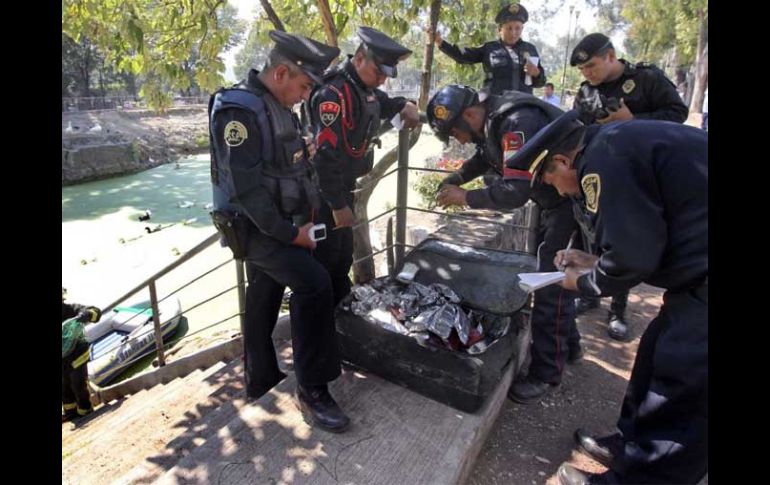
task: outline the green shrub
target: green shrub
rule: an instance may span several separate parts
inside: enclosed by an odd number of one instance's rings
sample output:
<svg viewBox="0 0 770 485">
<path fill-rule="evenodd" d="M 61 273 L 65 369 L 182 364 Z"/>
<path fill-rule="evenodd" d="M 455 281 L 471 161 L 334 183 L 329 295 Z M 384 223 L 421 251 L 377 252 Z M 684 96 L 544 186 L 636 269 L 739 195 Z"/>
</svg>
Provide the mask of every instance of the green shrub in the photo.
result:
<svg viewBox="0 0 770 485">
<path fill-rule="evenodd" d="M 438 172 L 419 172 L 415 180 L 412 184 L 413 189 L 421 196 L 421 206 L 433 210 L 436 206 L 436 196 L 440 182 L 450 174 Z M 453 160 L 446 158 L 440 158 L 434 163 L 428 162 L 429 168 L 434 168 L 452 171 L 456 171 L 462 164 L 464 160 L 458 159 Z M 482 178 L 478 177 L 472 181 L 463 185 L 461 187 L 467 190 L 472 190 L 485 187 Z M 444 210 L 447 212 L 457 212 L 463 208 L 457 206 L 453 206 Z"/>
</svg>

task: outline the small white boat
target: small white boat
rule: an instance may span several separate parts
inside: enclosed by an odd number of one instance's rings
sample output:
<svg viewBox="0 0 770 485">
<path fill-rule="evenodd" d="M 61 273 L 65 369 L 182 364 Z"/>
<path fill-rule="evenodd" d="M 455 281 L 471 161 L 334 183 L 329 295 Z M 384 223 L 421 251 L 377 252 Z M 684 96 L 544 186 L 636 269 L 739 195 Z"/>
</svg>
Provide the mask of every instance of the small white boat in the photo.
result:
<svg viewBox="0 0 770 485">
<path fill-rule="evenodd" d="M 150 302 L 146 301 L 132 306 L 117 307 L 93 324 L 85 326 L 85 338 L 90 344 L 90 360 L 88 364 L 89 379 L 98 386 L 103 386 L 111 381 L 139 359 L 156 351 L 155 333 Z M 178 298 L 172 297 L 159 303 L 161 330 L 164 342 L 176 331 L 181 317 L 181 307 Z"/>
</svg>

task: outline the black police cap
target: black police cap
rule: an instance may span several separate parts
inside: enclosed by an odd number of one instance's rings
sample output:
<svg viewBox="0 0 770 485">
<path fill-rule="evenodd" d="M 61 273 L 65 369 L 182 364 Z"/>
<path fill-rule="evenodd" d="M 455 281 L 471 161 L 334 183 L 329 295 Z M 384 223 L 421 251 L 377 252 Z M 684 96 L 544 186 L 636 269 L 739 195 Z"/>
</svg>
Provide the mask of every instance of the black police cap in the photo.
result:
<svg viewBox="0 0 770 485">
<path fill-rule="evenodd" d="M 319 84 L 322 80 L 322 75 L 332 61 L 339 55 L 340 51 L 337 47 L 330 46 L 302 36 L 288 33 L 281 31 L 271 30 L 268 35 L 276 43 L 273 49 L 295 64 L 312 79 Z"/>
<path fill-rule="evenodd" d="M 571 55 L 570 62 L 571 66 L 584 63 L 593 56 L 608 48 L 614 48 L 610 40 L 606 35 L 599 33 L 593 33 L 584 37 L 575 47 Z"/>
<path fill-rule="evenodd" d="M 577 128 L 584 125 L 578 120 L 580 114 L 575 110 L 570 110 L 547 125 L 533 136 L 529 141 L 510 158 L 505 161 L 508 168 L 517 169 L 526 168 L 532 176 L 532 186 L 539 182 L 540 174 L 548 153 L 568 136 Z"/>
<path fill-rule="evenodd" d="M 518 20 L 525 24 L 528 20 L 528 13 L 525 7 L 519 4 L 509 4 L 501 9 L 495 18 L 495 22 L 499 25 L 512 21 Z"/>
<path fill-rule="evenodd" d="M 385 34 L 371 27 L 361 26 L 357 31 L 358 36 L 376 64 L 385 76 L 396 78 L 397 74 L 397 63 L 407 58 L 413 52 L 401 45 Z"/>
</svg>

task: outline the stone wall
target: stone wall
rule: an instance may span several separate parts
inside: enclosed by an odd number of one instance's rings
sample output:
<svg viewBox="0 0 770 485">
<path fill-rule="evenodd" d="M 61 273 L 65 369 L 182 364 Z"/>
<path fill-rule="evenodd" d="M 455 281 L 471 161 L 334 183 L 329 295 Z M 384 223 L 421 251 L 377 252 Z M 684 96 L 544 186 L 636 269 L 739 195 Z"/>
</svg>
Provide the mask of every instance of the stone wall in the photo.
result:
<svg viewBox="0 0 770 485">
<path fill-rule="evenodd" d="M 186 155 L 208 152 L 207 118 L 205 106 L 173 109 L 162 115 L 146 110 L 111 110 L 92 112 L 62 112 L 62 184 L 67 185 L 132 173 L 155 167 L 164 163 L 173 162 Z"/>
</svg>

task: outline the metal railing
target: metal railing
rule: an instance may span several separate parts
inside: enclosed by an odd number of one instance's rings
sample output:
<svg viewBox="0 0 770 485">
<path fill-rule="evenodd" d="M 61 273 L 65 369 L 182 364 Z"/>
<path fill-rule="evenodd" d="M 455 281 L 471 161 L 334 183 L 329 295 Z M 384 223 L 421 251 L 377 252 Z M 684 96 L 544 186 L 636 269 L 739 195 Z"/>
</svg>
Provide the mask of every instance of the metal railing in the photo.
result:
<svg viewBox="0 0 770 485">
<path fill-rule="evenodd" d="M 139 108 L 146 107 L 144 101 L 139 98 L 132 96 L 116 96 L 74 97 L 62 97 L 62 112 L 92 111 L 97 110 L 109 110 Z M 173 97 L 172 106 L 205 105 L 208 103 L 209 95 L 198 95 L 200 96 L 182 97 Z"/>
<path fill-rule="evenodd" d="M 104 308 L 102 312 L 106 314 L 131 297 L 147 288 L 150 294 L 150 302 L 155 335 L 156 348 L 159 366 L 165 366 L 164 348 L 170 344 L 177 342 L 182 339 L 164 344 L 161 326 L 167 322 L 160 322 L 159 303 L 173 296 L 178 292 L 229 263 L 232 259 L 230 258 L 199 275 L 175 290 L 169 293 L 162 299 L 158 298 L 156 283 L 159 279 L 190 260 L 219 240 L 219 234 L 214 232 L 175 261 L 157 272 L 135 287 L 124 294 Z M 245 294 L 242 290 L 245 285 L 242 261 L 236 261 L 236 284 L 190 307 L 180 311 L 180 316 L 238 287 L 239 309 L 238 314 L 232 315 L 217 323 L 200 330 L 196 333 L 231 319 L 236 315 L 240 316 L 242 326 L 244 322 L 243 317 L 243 310 L 245 306 Z M 131 316 L 125 323 L 144 314 L 142 311 Z M 127 366 L 140 359 L 140 356 L 123 364 Z M 122 343 L 131 343 L 130 339 Z M 188 339 L 192 334 L 183 337 Z M 168 317 L 175 318 L 176 314 Z"/>
<path fill-rule="evenodd" d="M 524 249 L 532 254 L 536 253 L 536 241 L 537 235 L 536 228 L 538 224 L 539 212 L 534 208 L 525 224 L 517 224 L 476 216 L 456 214 L 410 206 L 407 203 L 409 176 L 410 171 L 447 173 L 453 173 L 453 171 L 443 169 L 409 166 L 409 130 L 403 129 L 399 131 L 397 167 L 357 188 L 356 192 L 366 188 L 395 173 L 398 177 L 395 207 L 386 210 L 355 225 L 354 229 L 359 226 L 370 223 L 395 211 L 396 225 L 395 236 L 393 244 L 387 244 L 381 249 L 355 260 L 354 264 L 367 260 L 382 252 L 394 250 L 395 254 L 389 255 L 394 261 L 393 269 L 397 270 L 402 266 L 406 249 L 415 247 L 406 243 L 406 232 L 408 211 L 414 211 L 433 214 L 452 219 L 471 220 L 494 224 L 499 226 L 528 231 L 527 242 Z M 425 116 L 421 113 L 421 121 L 426 122 Z"/>
</svg>

